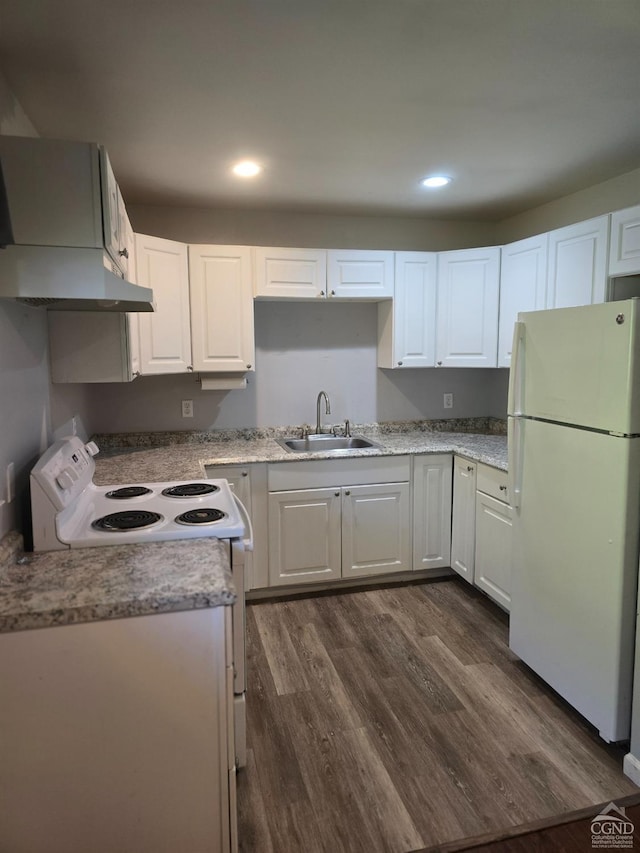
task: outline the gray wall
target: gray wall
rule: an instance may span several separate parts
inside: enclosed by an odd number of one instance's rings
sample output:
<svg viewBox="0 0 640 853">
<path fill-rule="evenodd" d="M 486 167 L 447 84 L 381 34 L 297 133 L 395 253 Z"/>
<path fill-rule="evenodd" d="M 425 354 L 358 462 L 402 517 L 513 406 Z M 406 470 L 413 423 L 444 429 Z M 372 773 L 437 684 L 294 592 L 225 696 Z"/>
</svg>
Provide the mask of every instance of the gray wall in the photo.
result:
<svg viewBox="0 0 640 853">
<path fill-rule="evenodd" d="M 505 416 L 507 370 L 441 370 L 437 369 L 385 370 L 377 369 L 377 308 L 375 304 L 340 303 L 317 304 L 259 302 L 255 304 L 256 336 L 256 372 L 249 375 L 247 389 L 225 392 L 202 391 L 194 376 L 143 377 L 130 384 L 95 386 L 91 393 L 92 418 L 105 432 L 223 428 L 290 425 L 315 422 L 317 395 L 322 388 L 330 394 L 332 413 L 327 422 L 336 423 L 348 418 L 358 422 L 494 415 Z M 194 418 L 184 420 L 181 415 L 182 399 L 194 400 Z M 442 393 L 454 392 L 454 409 L 444 411 Z"/>
<path fill-rule="evenodd" d="M 322 214 L 236 209 L 231 210 L 132 205 L 127 208 L 135 231 L 189 243 L 211 243 L 237 245 L 286 246 L 313 248 L 347 248 L 443 251 L 456 248 L 493 245 L 496 238 L 496 224 L 489 222 L 433 220 L 415 217 L 339 216 Z"/>
<path fill-rule="evenodd" d="M 640 168 L 633 171 L 527 211 L 498 223 L 496 231 L 496 239 L 501 243 L 506 243 L 575 223 L 620 209 L 640 204 Z"/>
</svg>

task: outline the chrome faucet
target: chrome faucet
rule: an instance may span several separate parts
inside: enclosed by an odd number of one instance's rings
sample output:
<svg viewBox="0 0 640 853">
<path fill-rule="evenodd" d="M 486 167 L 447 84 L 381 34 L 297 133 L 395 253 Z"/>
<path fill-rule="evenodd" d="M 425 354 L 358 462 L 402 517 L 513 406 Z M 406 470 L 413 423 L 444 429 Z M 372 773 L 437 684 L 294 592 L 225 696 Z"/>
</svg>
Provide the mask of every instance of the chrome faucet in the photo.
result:
<svg viewBox="0 0 640 853">
<path fill-rule="evenodd" d="M 324 397 L 325 401 L 325 414 L 329 414 L 331 413 L 329 397 L 325 391 L 320 391 L 317 398 L 317 411 L 316 434 L 321 434 L 321 398 Z"/>
</svg>

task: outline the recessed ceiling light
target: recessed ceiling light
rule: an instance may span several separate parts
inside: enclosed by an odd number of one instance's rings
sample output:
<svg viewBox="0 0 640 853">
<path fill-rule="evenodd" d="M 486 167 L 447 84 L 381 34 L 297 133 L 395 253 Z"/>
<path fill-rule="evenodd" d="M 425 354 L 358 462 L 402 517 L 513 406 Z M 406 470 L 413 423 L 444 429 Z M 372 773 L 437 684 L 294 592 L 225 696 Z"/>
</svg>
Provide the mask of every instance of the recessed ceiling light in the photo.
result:
<svg viewBox="0 0 640 853">
<path fill-rule="evenodd" d="M 443 187 L 451 183 L 452 179 L 447 176 L 437 175 L 433 175 L 428 177 L 422 181 L 423 185 L 428 188 L 438 188 Z"/>
<path fill-rule="evenodd" d="M 242 177 L 253 177 L 259 174 L 262 170 L 261 166 L 252 161 L 247 160 L 239 162 L 233 166 L 232 170 L 235 175 Z"/>
</svg>

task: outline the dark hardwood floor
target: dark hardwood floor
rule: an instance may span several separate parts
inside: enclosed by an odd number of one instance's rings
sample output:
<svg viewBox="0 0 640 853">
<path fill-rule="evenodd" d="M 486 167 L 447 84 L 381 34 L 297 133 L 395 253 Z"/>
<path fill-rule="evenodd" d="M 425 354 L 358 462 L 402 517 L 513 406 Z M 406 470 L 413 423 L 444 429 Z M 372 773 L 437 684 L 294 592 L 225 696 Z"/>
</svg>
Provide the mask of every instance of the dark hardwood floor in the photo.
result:
<svg viewBox="0 0 640 853">
<path fill-rule="evenodd" d="M 238 774 L 240 849 L 246 853 L 284 853 L 409 851 L 517 826 L 639 792 L 621 772 L 623 749 L 605 745 L 594 731 L 508 650 L 508 618 L 484 596 L 460 580 L 446 581 L 248 605 L 247 615 L 249 765 Z"/>
</svg>

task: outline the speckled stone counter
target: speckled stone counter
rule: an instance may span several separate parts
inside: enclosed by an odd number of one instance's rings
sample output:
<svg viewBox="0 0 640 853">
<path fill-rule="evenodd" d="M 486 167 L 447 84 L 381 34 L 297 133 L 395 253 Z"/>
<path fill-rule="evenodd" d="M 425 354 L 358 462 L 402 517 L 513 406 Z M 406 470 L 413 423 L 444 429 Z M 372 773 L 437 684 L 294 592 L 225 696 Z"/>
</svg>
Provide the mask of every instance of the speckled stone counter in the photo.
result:
<svg viewBox="0 0 640 853">
<path fill-rule="evenodd" d="M 264 462 L 291 462 L 314 459 L 333 459 L 337 466 L 345 456 L 352 458 L 391 455 L 449 453 L 456 453 L 503 470 L 507 470 L 507 438 L 502 435 L 483 435 L 466 433 L 428 432 L 420 430 L 396 433 L 367 432 L 358 430 L 358 434 L 364 435 L 377 443 L 379 447 L 355 450 L 337 456 L 326 451 L 300 454 L 287 451 L 273 438 L 232 438 L 216 439 L 214 433 L 209 441 L 198 440 L 191 443 L 172 444 L 153 448 L 148 446 L 119 448 L 102 451 L 95 459 L 96 464 L 95 483 L 102 485 L 204 478 L 206 465 L 245 464 Z M 95 438 L 100 446 L 100 436 Z"/>
<path fill-rule="evenodd" d="M 0 632 L 5 632 L 233 604 L 236 598 L 224 543 L 212 538 L 29 553 L 20 550 L 20 537 L 10 533 L 0 544 Z"/>
</svg>

